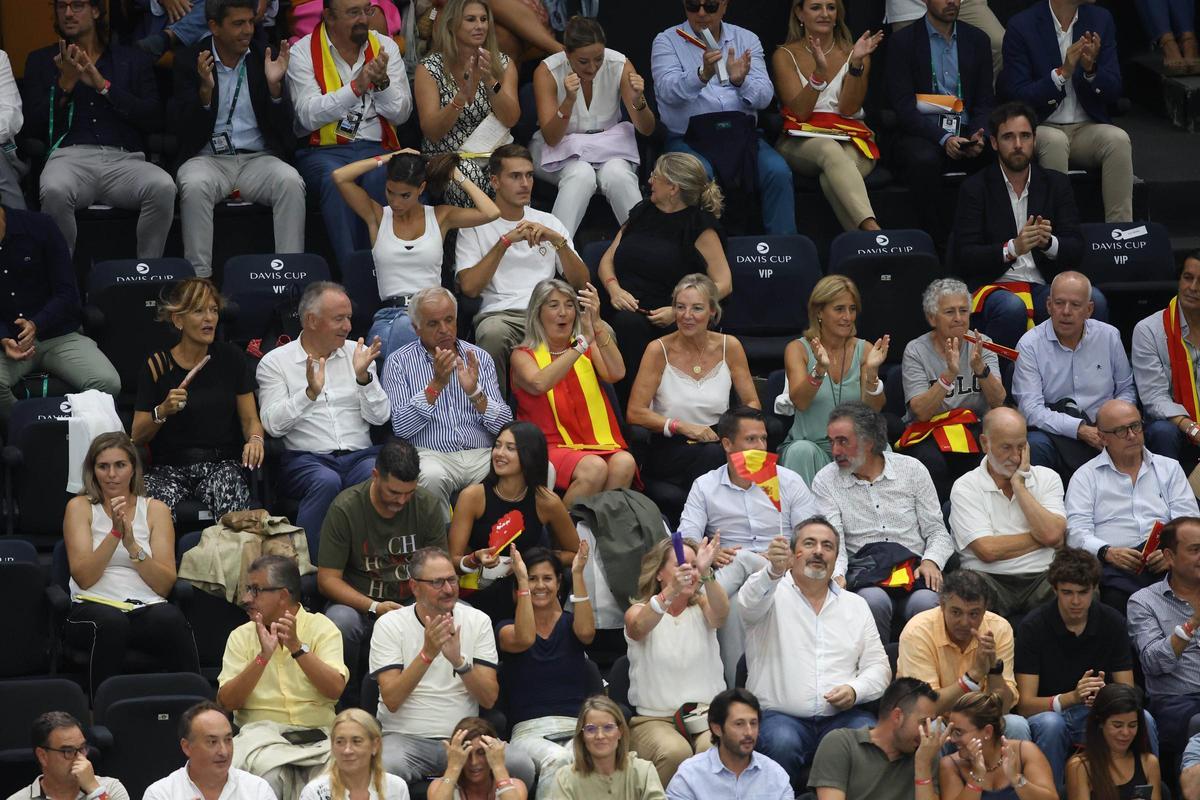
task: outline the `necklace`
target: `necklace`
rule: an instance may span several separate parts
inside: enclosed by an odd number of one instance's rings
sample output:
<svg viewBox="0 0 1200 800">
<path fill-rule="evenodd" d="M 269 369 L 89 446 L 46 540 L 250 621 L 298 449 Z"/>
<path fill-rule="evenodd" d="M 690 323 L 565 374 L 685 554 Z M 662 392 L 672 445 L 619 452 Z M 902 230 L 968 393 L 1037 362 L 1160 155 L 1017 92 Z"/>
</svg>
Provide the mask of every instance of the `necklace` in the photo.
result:
<svg viewBox="0 0 1200 800">
<path fill-rule="evenodd" d="M 528 489 L 528 485 L 524 488 L 514 497 L 508 496 L 501 492 L 498 485 L 497 485 L 492 488 L 495 495 L 506 502 L 515 503 L 519 502 L 526 496 Z"/>
<path fill-rule="evenodd" d="M 695 362 L 691 368 L 693 374 L 697 376 L 701 375 L 702 371 L 702 362 L 707 343 L 707 333 L 706 335 L 706 340 L 699 349 L 695 357 L 696 364 Z"/>
<path fill-rule="evenodd" d="M 829 48 L 823 51 L 822 52 L 824 56 L 828 56 L 832 51 L 834 47 L 834 43 L 832 41 Z M 815 56 L 814 52 L 806 42 L 804 48 L 811 54 Z"/>
<path fill-rule="evenodd" d="M 568 347 L 558 351 L 549 351 L 551 356 L 560 356 L 572 348 L 569 345 Z"/>
</svg>

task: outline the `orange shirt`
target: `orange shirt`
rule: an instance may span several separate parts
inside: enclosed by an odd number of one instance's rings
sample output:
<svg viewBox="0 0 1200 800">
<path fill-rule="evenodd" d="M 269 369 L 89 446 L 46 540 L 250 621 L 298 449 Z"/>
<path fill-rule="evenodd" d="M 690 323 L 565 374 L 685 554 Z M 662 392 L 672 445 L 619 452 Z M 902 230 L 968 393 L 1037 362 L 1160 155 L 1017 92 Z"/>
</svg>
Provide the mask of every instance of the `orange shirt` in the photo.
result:
<svg viewBox="0 0 1200 800">
<path fill-rule="evenodd" d="M 918 613 L 905 626 L 901 634 L 896 677 L 911 677 L 926 681 L 935 690 L 956 685 L 957 681 L 973 663 L 979 643 L 973 638 L 964 651 L 948 637 L 941 607 Z M 1011 625 L 1002 616 L 986 611 L 979 629 L 980 633 L 992 632 L 996 645 L 996 656 L 1004 662 L 1003 677 L 1012 695 L 1014 708 L 1019 698 L 1013 670 L 1014 654 L 1014 637 Z"/>
</svg>

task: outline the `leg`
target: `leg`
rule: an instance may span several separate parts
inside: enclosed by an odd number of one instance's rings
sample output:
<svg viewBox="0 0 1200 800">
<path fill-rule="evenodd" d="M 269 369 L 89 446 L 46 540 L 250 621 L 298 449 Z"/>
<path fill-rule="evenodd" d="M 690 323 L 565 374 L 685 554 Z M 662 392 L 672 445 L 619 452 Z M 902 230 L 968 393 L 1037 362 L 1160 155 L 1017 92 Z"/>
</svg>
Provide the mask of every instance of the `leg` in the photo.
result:
<svg viewBox="0 0 1200 800">
<path fill-rule="evenodd" d="M 1028 719 L 1034 741 L 1045 755 L 1050 765 L 1056 785 L 1061 793 L 1064 785 L 1064 772 L 1066 762 L 1072 751 L 1072 739 L 1066 718 L 1060 713 L 1051 710 L 1036 714 Z"/>
<path fill-rule="evenodd" d="M 524 781 L 526 787 L 533 787 L 537 781 L 537 766 L 534 760 L 521 745 L 510 742 L 505 751 L 505 766 L 511 777 Z"/>
<path fill-rule="evenodd" d="M 520 746 L 536 764 L 538 773 L 538 783 L 535 798 L 539 800 L 551 800 L 558 770 L 573 764 L 574 757 L 572 748 L 559 745 L 543 737 L 550 735 L 573 733 L 575 720 L 568 717 L 545 717 L 521 722 L 514 725 L 510 738 L 511 744 Z"/>
<path fill-rule="evenodd" d="M 998 343 L 1015 348 L 1020 338 L 1029 327 L 1027 310 L 1023 302 L 1014 294 L 1005 290 L 995 290 L 985 299 L 982 310 L 976 316 L 975 324 L 985 333 Z M 1036 310 L 1036 300 L 1034 304 Z"/>
<path fill-rule="evenodd" d="M 342 475 L 342 489 L 364 482 L 370 478 L 381 446 L 377 445 L 362 449 L 338 458 L 339 468 Z"/>
<path fill-rule="evenodd" d="M 237 184 L 236 165 L 230 156 L 198 155 L 188 160 L 179 168 L 177 176 L 184 254 L 199 276 L 212 276 L 213 225 L 213 209 L 216 203 L 231 193 Z"/>
<path fill-rule="evenodd" d="M 597 188 L 597 172 L 589 163 L 578 160 L 571 160 L 558 171 L 558 191 L 552 211 L 553 215 L 558 218 L 573 236 L 584 216 L 589 203 Z"/>
<path fill-rule="evenodd" d="M 192 6 L 191 10 L 176 22 L 171 23 L 168 27 L 174 34 L 178 42 L 187 48 L 209 34 L 203 4 L 196 3 Z"/>
<path fill-rule="evenodd" d="M 327 509 L 342 488 L 342 477 L 337 468 L 335 457 L 327 455 L 291 451 L 285 454 L 280 477 L 280 488 L 286 495 L 300 500 L 295 524 L 304 529 L 308 543 L 310 559 L 315 564 L 318 554 L 320 531 Z"/>
<path fill-rule="evenodd" d="M 74 146 L 58 149 L 48 158 L 40 178 L 40 205 L 42 212 L 52 217 L 66 240 L 69 250 L 74 253 L 77 238 L 76 209 L 89 207 L 96 195 L 97 179 L 94 169 L 99 163 L 99 151 Z"/>
<path fill-rule="evenodd" d="M 663 785 L 667 785 L 682 762 L 693 755 L 692 743 L 679 734 L 670 720 L 644 717 L 635 717 L 631 726 L 631 745 L 640 757 L 653 762 Z"/>
<path fill-rule="evenodd" d="M 780 141 L 778 148 L 791 166 L 799 172 L 819 179 L 824 194 L 844 230 L 857 230 L 865 221 L 874 219 L 862 174 L 853 157 L 842 143 L 833 140 L 813 138 L 795 141 Z"/>
<path fill-rule="evenodd" d="M 794 235 L 796 231 L 795 208 L 795 198 L 791 172 L 785 160 L 760 136 L 757 157 L 757 165 L 759 189 L 766 233 L 776 235 Z"/>
<path fill-rule="evenodd" d="M 946 456 L 931 435 L 923 440 L 911 446 L 904 448 L 903 453 L 918 460 L 927 468 L 937 492 L 939 501 L 943 503 L 949 501 L 950 491 L 954 482 Z"/>
<path fill-rule="evenodd" d="M 636 463 L 632 455 L 627 451 L 620 451 L 609 456 L 606 463 L 607 469 L 607 476 L 604 488 L 607 491 L 624 488 L 630 488 L 636 471 Z"/>
<path fill-rule="evenodd" d="M 10 208 L 23 210 L 27 207 L 21 189 L 19 176 L 7 158 L 0 156 L 0 203 Z"/>
<path fill-rule="evenodd" d="M 239 511 L 249 508 L 250 500 L 250 493 L 243 476 L 243 469 L 239 461 L 226 460 L 221 462 L 202 465 L 204 473 L 199 482 L 199 496 L 213 513 L 215 519 L 219 519 L 230 511 Z"/>
<path fill-rule="evenodd" d="M 98 197 L 116 208 L 140 208 L 137 229 L 137 258 L 157 258 L 162 256 L 173 219 L 176 190 L 175 184 L 164 170 L 146 161 L 143 153 L 107 154 L 105 161 L 105 171 Z"/>
<path fill-rule="evenodd" d="M 176 506 L 190 495 L 190 490 L 184 469 L 175 466 L 158 464 L 145 474 L 144 480 L 147 496 L 162 502 L 170 508 L 173 514 Z"/>
<path fill-rule="evenodd" d="M 487 476 L 490 464 L 490 449 L 480 448 L 448 454 L 418 447 L 420 463 L 419 485 L 439 497 L 448 510 L 451 506 L 455 495 L 468 485 L 480 482 Z"/>
<path fill-rule="evenodd" d="M 1030 453 L 1030 464 L 1048 467 L 1061 473 L 1063 464 L 1061 456 L 1052 439 L 1045 433 L 1039 430 L 1033 430 L 1028 433 L 1027 439 Z"/>
<path fill-rule="evenodd" d="M 987 0 L 966 0 L 961 7 L 959 18 L 982 30 L 988 35 L 991 47 L 993 64 L 993 77 L 999 74 L 1002 66 L 1002 42 L 1006 31 L 988 5 Z"/>
<path fill-rule="evenodd" d="M 901 136 L 893 147 L 893 156 L 896 163 L 905 165 L 904 177 L 916 206 L 919 218 L 938 246 L 944 247 L 951 228 L 951 222 L 946 211 L 937 201 L 938 191 L 942 182 L 941 176 L 947 167 L 954 168 L 954 163 L 948 164 L 944 149 L 927 139 L 914 136 Z"/>
<path fill-rule="evenodd" d="M 414 782 L 423 778 L 442 774 L 446 766 L 445 751 L 441 742 L 398 733 L 385 733 L 382 742 L 383 765 L 386 771 L 396 775 L 407 782 Z"/>
<path fill-rule="evenodd" d="M 1056 170 L 1065 174 L 1068 170 L 1070 143 L 1068 135 L 1061 127 L 1053 124 L 1045 123 L 1038 125 L 1036 131 L 1036 151 L 1038 163 L 1044 168 Z"/>
<path fill-rule="evenodd" d="M 136 609 L 127 614 L 130 618 L 130 644 L 140 649 L 150 650 L 158 655 L 160 665 L 165 671 L 180 672 L 199 672 L 198 654 L 191 628 L 181 610 L 173 604 L 165 602 Z"/>
<path fill-rule="evenodd" d="M 902 602 L 902 607 L 900 612 L 902 621 L 906 625 L 915 615 L 938 606 L 939 602 L 939 594 L 928 589 L 917 589 L 908 595 Z"/>
<path fill-rule="evenodd" d="M 1146 427 L 1145 443 L 1149 450 L 1157 454 L 1179 461 L 1183 443 L 1185 438 L 1177 425 L 1169 420 L 1155 420 Z"/>
<path fill-rule="evenodd" d="M 269 153 L 236 157 L 242 164 L 241 174 L 238 182 L 243 198 L 272 208 L 275 253 L 296 253 L 304 251 L 304 226 L 306 203 L 305 183 L 295 168 Z"/>
<path fill-rule="evenodd" d="M 300 149 L 296 155 L 296 165 L 309 192 L 318 198 L 332 248 L 338 261 L 343 263 L 352 251 L 369 246 L 365 226 L 343 201 L 330 176 L 333 170 L 340 166 L 376 153 L 383 149 L 376 143 L 364 143 Z M 369 174 L 361 180 L 361 185 L 378 201 L 383 203 L 383 172 L 376 171 L 379 175 Z"/>
<path fill-rule="evenodd" d="M 696 157 L 704 167 L 709 180 L 712 180 L 714 175 L 712 167 L 709 161 L 702 155 L 689 146 L 684 140 L 682 136 L 677 136 L 669 135 L 664 150 L 666 152 L 682 152 Z"/>
<path fill-rule="evenodd" d="M 563 502 L 568 508 L 580 498 L 594 495 L 603 490 L 608 476 L 608 469 L 604 459 L 597 455 L 587 455 L 578 462 L 572 473 L 569 486 L 563 497 Z"/>
<path fill-rule="evenodd" d="M 1025 717 L 1013 713 L 1004 716 L 1005 724 L 1005 736 L 1011 740 L 1032 740 L 1032 733 L 1028 722 Z"/>
<path fill-rule="evenodd" d="M 341 701 L 342 706 L 355 705 L 362 681 L 361 661 L 363 654 L 363 642 L 370 639 L 374 621 L 370 615 L 346 605 L 329 603 L 324 612 L 341 633 L 343 646 L 343 659 L 350 672 L 349 677 Z M 369 713 L 374 713 L 374 709 L 368 709 Z"/>
<path fill-rule="evenodd" d="M 817 472 L 832 461 L 832 455 L 818 443 L 806 440 L 797 439 L 786 443 L 781 448 L 780 459 L 779 463 L 801 475 L 806 483 L 810 483 Z"/>
<path fill-rule="evenodd" d="M 96 689 L 110 676 L 120 674 L 130 636 L 130 622 L 125 612 L 99 603 L 74 603 L 68 617 L 66 631 L 67 641 L 72 645 L 89 651 L 89 694 L 94 695 Z"/>
<path fill-rule="evenodd" d="M 1133 173 L 1131 144 L 1128 134 L 1122 129 L 1114 125 L 1085 123 L 1077 128 L 1071 142 L 1069 162 L 1089 167 L 1099 166 L 1101 173 L 1102 198 L 1105 210 L 1105 220 L 1109 222 L 1129 221 L 1133 219 L 1132 198 Z"/>
<path fill-rule="evenodd" d="M 382 367 L 391 353 L 416 340 L 418 337 L 407 308 L 381 308 L 376 314 L 368 334 L 367 341 L 372 341 L 378 336 L 381 342 L 381 351 L 377 361 L 377 367 L 382 375 Z"/>
<path fill-rule="evenodd" d="M 854 592 L 867 602 L 876 625 L 881 642 L 886 643 L 891 641 L 891 632 L 894 607 L 891 597 L 885 589 L 875 586 L 860 588 Z"/>
<path fill-rule="evenodd" d="M 73 332 L 39 342 L 42 369 L 65 381 L 78 391 L 94 389 L 114 395 L 121 391 L 120 377 L 113 366 L 90 338 Z"/>
<path fill-rule="evenodd" d="M 634 165 L 623 159 L 613 159 L 604 163 L 598 172 L 599 188 L 608 201 L 620 226 L 628 220 L 629 210 L 643 199 Z"/>
<path fill-rule="evenodd" d="M 807 789 L 800 784 L 802 771 L 809 761 L 819 741 L 815 727 L 810 721 L 797 718 L 775 711 L 763 711 L 756 749 L 782 766 L 788 774 L 794 789 L 799 793 Z"/>
<path fill-rule="evenodd" d="M 474 321 L 476 344 L 492 357 L 496 371 L 499 387 L 503 396 L 507 391 L 507 371 L 511 350 L 519 344 L 524 335 L 524 311 L 498 311 L 477 316 Z"/>
</svg>

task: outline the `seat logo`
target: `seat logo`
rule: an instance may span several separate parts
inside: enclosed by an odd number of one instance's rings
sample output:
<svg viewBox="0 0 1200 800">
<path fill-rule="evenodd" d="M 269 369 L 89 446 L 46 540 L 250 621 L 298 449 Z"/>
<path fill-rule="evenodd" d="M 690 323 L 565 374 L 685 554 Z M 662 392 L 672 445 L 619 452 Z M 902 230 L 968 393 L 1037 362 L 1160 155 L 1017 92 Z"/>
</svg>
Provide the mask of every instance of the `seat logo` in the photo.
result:
<svg viewBox="0 0 1200 800">
<path fill-rule="evenodd" d="M 144 262 L 139 262 L 136 266 L 136 270 L 139 274 L 144 275 L 148 274 L 150 270 L 150 266 Z"/>
<path fill-rule="evenodd" d="M 880 234 L 875 237 L 876 244 L 881 247 L 887 247 L 890 241 L 888 237 L 884 234 Z"/>
<path fill-rule="evenodd" d="M 768 242 L 760 242 L 756 244 L 756 249 L 759 254 L 765 254 L 769 253 L 770 249 Z"/>
<path fill-rule="evenodd" d="M 278 271 L 283 268 L 284 264 L 283 260 L 279 259 L 272 259 L 270 263 L 271 270 Z"/>
<path fill-rule="evenodd" d="M 1112 229 L 1111 234 L 1112 239 L 1116 241 L 1138 238 L 1147 234 L 1149 229 L 1144 225 L 1132 228 L 1123 230 L 1119 228 Z"/>
<path fill-rule="evenodd" d="M 60 405 L 60 411 L 65 414 L 70 414 L 72 409 L 70 401 L 64 400 Z"/>
</svg>

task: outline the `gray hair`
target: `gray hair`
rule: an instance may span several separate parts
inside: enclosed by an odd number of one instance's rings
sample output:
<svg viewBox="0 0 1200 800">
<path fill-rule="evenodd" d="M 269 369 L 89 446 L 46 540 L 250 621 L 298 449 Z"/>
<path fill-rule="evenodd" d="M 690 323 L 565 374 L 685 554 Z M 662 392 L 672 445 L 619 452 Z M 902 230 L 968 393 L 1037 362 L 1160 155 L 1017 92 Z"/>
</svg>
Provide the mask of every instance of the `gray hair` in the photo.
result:
<svg viewBox="0 0 1200 800">
<path fill-rule="evenodd" d="M 424 573 L 425 565 L 432 560 L 441 559 L 445 560 L 453 566 L 453 560 L 447 551 L 437 546 L 429 546 L 418 549 L 409 555 L 408 570 L 410 578 L 419 579 Z"/>
<path fill-rule="evenodd" d="M 857 438 L 871 445 L 872 451 L 877 454 L 882 454 L 886 449 L 888 445 L 886 422 L 883 415 L 858 401 L 850 401 L 835 406 L 830 413 L 828 423 L 841 419 L 850 419 Z"/>
<path fill-rule="evenodd" d="M 966 296 L 970 302 L 971 294 L 966 284 L 957 278 L 940 278 L 931 282 L 925 290 L 922 296 L 922 307 L 926 317 L 932 317 L 936 315 L 942 298 L 950 296 Z"/>
<path fill-rule="evenodd" d="M 247 573 L 261 571 L 265 573 L 268 584 L 285 589 L 289 592 L 291 601 L 297 603 L 301 602 L 302 589 L 298 563 L 295 558 L 277 554 L 271 554 L 258 557 L 249 566 Z"/>
<path fill-rule="evenodd" d="M 298 304 L 298 310 L 302 327 L 310 314 L 317 316 L 323 295 L 329 291 L 335 291 L 348 296 L 345 287 L 338 283 L 331 281 L 316 281 L 306 286 Z"/>
<path fill-rule="evenodd" d="M 421 289 L 410 298 L 408 309 L 409 316 L 414 328 L 419 328 L 423 323 L 424 319 L 421 313 L 423 305 L 432 301 L 437 298 L 445 298 L 451 303 L 457 314 L 457 301 L 453 294 L 441 285 Z"/>
<path fill-rule="evenodd" d="M 576 310 L 576 315 L 572 331 L 572 338 L 579 336 L 581 332 L 583 310 L 580 305 L 575 290 L 564 281 L 550 277 L 539 282 L 533 289 L 526 314 L 525 336 L 522 346 L 535 349 L 546 343 L 547 339 L 544 327 L 540 319 L 540 312 L 553 293 L 561 293 L 568 297 Z"/>
<path fill-rule="evenodd" d="M 840 533 L 824 515 L 816 514 L 801 521 L 794 526 L 790 540 L 790 546 L 793 553 L 799 540 L 799 532 L 804 528 L 814 525 L 821 525 L 833 532 L 836 540 L 840 541 Z"/>
<path fill-rule="evenodd" d="M 675 286 L 672 293 L 672 305 L 676 304 L 679 294 L 688 289 L 694 289 L 703 295 L 708 304 L 710 313 L 710 328 L 719 323 L 722 315 L 722 309 L 718 297 L 718 290 L 714 282 L 708 275 L 701 273 L 693 273 L 684 276 Z"/>
</svg>

